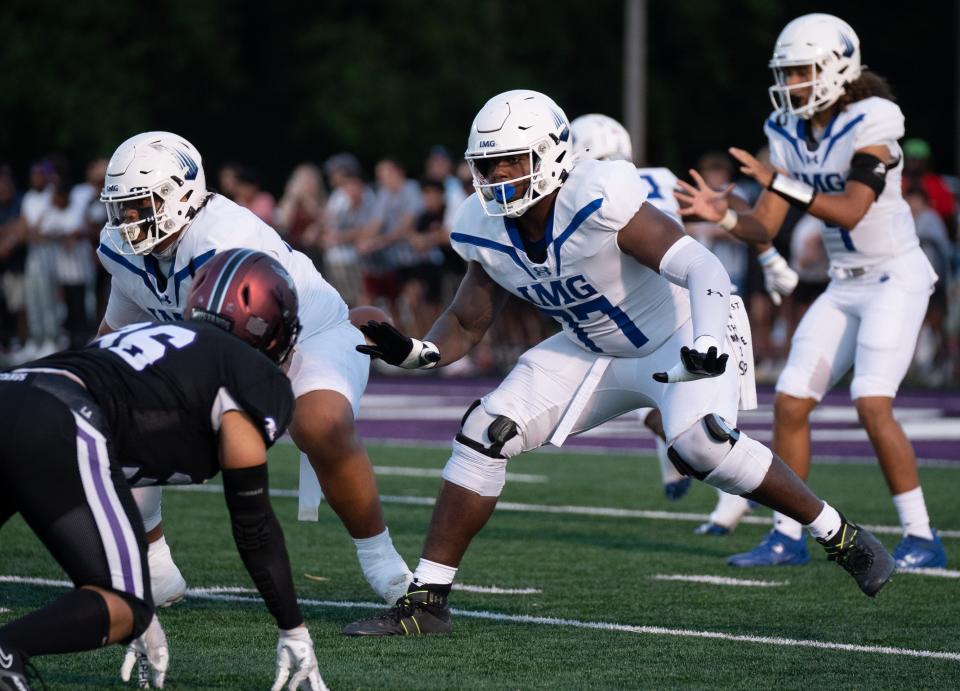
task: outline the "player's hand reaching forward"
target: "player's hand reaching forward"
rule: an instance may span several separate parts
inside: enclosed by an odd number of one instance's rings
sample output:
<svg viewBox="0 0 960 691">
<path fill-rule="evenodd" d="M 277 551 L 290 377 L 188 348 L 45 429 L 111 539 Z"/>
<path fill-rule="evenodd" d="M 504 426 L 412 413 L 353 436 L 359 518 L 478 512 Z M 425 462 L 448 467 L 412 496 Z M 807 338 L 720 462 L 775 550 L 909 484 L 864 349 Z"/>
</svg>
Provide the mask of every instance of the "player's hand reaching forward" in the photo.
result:
<svg viewBox="0 0 960 691">
<path fill-rule="evenodd" d="M 700 336 L 695 340 L 693 349 L 685 346 L 681 348 L 680 361 L 667 372 L 660 372 L 653 374 L 653 378 L 659 383 L 669 383 L 691 381 L 718 376 L 724 373 L 729 354 L 719 354 L 719 343 L 713 338 L 709 336 Z"/>
<path fill-rule="evenodd" d="M 125 682 L 130 680 L 135 665 L 138 670 L 138 676 L 137 683 L 140 688 L 163 688 L 169 663 L 169 651 L 166 637 L 157 617 L 155 615 L 145 632 L 129 644 L 121 668 L 121 679 Z"/>
<path fill-rule="evenodd" d="M 328 691 L 319 671 L 311 637 L 305 625 L 289 630 L 280 630 L 277 647 L 276 678 L 270 691 L 280 691 L 289 678 L 288 690 L 304 689 L 306 691 Z"/>
<path fill-rule="evenodd" d="M 386 322 L 372 320 L 359 327 L 368 341 L 368 345 L 357 345 L 356 350 L 373 358 L 380 358 L 389 364 L 409 369 L 428 368 L 434 367 L 440 359 L 440 353 L 436 346 L 428 341 L 422 341 L 408 337 Z"/>
<path fill-rule="evenodd" d="M 776 172 L 772 167 L 760 161 L 748 152 L 742 149 L 735 147 L 731 147 L 727 150 L 741 165 L 740 172 L 756 180 L 764 189 L 768 188 Z"/>
<path fill-rule="evenodd" d="M 692 169 L 689 172 L 696 185 L 696 187 L 682 180 L 676 181 L 682 189 L 674 191 L 674 195 L 680 204 L 680 216 L 697 216 L 706 221 L 717 223 L 722 219 L 728 208 L 727 196 L 734 188 L 733 183 L 723 189 L 718 191 L 711 188 L 696 170 Z"/>
</svg>

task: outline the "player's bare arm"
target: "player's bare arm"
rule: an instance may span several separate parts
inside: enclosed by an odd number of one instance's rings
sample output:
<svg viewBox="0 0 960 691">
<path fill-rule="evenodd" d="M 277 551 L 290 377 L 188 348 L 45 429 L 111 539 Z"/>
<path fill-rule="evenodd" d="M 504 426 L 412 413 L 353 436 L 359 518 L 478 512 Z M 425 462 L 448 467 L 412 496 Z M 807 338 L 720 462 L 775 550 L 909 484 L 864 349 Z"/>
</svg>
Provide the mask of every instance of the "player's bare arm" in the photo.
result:
<svg viewBox="0 0 960 691">
<path fill-rule="evenodd" d="M 425 368 L 447 365 L 463 357 L 478 343 L 494 321 L 506 302 L 508 295 L 499 285 L 495 283 L 478 263 L 470 262 L 452 303 L 440 316 L 422 341 L 408 337 L 388 323 L 371 321 L 360 327 L 368 341 L 367 345 L 356 346 L 358 351 L 400 367 L 409 368 Z"/>
</svg>

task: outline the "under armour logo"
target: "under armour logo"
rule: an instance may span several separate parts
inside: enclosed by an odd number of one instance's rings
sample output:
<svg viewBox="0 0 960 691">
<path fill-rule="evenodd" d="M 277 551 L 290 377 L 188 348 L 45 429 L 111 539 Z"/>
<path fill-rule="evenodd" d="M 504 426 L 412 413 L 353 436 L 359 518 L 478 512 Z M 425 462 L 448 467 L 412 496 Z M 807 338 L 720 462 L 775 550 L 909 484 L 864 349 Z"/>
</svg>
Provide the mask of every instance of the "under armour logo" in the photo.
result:
<svg viewBox="0 0 960 691">
<path fill-rule="evenodd" d="M 717 290 L 711 289 L 707 289 L 707 295 L 710 296 L 716 295 L 720 297 L 724 297 L 723 293 Z"/>
<path fill-rule="evenodd" d="M 532 270 L 537 278 L 541 278 L 549 276 L 551 272 L 548 267 L 538 266 L 534 266 Z"/>
<path fill-rule="evenodd" d="M 83 406 L 79 411 L 81 415 L 85 418 L 89 420 L 93 415 L 93 411 L 87 406 Z"/>
<path fill-rule="evenodd" d="M 277 426 L 275 420 L 271 417 L 266 417 L 264 421 L 264 425 L 266 434 L 269 440 L 273 441 L 277 438 L 278 434 Z"/>
<path fill-rule="evenodd" d="M 160 298 L 161 303 L 166 304 L 171 304 L 172 302 L 169 296 L 165 295 L 161 295 Z"/>
<path fill-rule="evenodd" d="M 11 669 L 13 662 L 13 655 L 4 653 L 1 647 L 0 649 L 0 666 L 4 669 Z"/>
</svg>

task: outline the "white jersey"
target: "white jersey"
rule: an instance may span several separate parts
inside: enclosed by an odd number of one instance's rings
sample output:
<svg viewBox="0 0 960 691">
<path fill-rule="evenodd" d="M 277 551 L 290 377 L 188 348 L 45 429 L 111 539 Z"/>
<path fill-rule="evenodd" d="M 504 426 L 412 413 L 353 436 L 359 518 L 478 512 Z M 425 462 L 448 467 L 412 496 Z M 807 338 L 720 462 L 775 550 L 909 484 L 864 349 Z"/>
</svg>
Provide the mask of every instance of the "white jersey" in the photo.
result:
<svg viewBox="0 0 960 691">
<path fill-rule="evenodd" d="M 669 169 L 662 167 L 654 168 L 638 168 L 637 173 L 648 188 L 646 201 L 673 218 L 681 222 L 678 203 L 672 192 L 677 186 L 677 178 Z"/>
<path fill-rule="evenodd" d="M 512 294 L 533 304 L 560 323 L 566 336 L 585 350 L 616 356 L 642 356 L 654 351 L 691 317 L 688 291 L 671 283 L 620 250 L 616 236 L 646 200 L 647 187 L 631 163 L 621 161 L 580 160 L 559 192 L 545 235 L 547 257 L 543 263 L 535 263 L 527 255 L 514 218 L 486 216 L 475 194 L 462 203 L 451 233 L 451 245 L 464 260 L 478 262 L 495 282 Z"/>
<path fill-rule="evenodd" d="M 826 224 L 823 231 L 824 244 L 832 266 L 848 268 L 870 266 L 904 253 L 919 245 L 911 212 L 901 194 L 902 154 L 898 141 L 904 134 L 904 115 L 895 103 L 879 97 L 871 97 L 850 104 L 830 122 L 816 148 L 809 148 L 805 135 L 810 123 L 795 116 L 772 114 L 763 128 L 768 137 L 772 166 L 789 171 L 791 176 L 812 186 L 820 193 L 838 193 L 844 190 L 854 152 L 870 146 L 885 145 L 898 163 L 887 172 L 884 190 L 854 229 L 845 229 L 835 225 Z"/>
<path fill-rule="evenodd" d="M 184 302 L 191 286 L 193 274 L 219 251 L 235 248 L 247 248 L 267 252 L 281 263 L 293 279 L 299 297 L 299 314 L 302 325 L 301 340 L 316 332 L 338 325 L 348 319 L 347 307 L 336 291 L 322 277 L 308 257 L 292 248 L 270 227 L 251 212 L 223 196 L 214 194 L 181 235 L 175 254 L 169 260 L 161 260 L 153 256 L 120 255 L 115 249 L 121 245 L 118 231 L 102 230 L 97 254 L 104 267 L 111 275 L 111 291 L 105 320 L 114 329 L 146 317 L 166 321 L 182 320 Z"/>
</svg>

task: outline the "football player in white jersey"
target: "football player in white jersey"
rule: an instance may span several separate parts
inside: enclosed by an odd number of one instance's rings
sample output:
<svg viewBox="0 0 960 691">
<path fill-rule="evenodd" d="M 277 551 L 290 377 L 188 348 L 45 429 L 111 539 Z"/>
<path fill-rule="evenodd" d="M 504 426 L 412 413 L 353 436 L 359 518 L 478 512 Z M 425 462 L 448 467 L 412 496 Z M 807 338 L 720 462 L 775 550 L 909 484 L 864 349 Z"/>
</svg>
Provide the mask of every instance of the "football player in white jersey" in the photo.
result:
<svg viewBox="0 0 960 691">
<path fill-rule="evenodd" d="M 423 341 L 407 337 L 388 324 L 371 321 L 361 329 L 372 344 L 358 349 L 402 368 L 429 368 L 456 362 L 480 341 L 510 295 L 526 300 L 559 322 L 563 330 L 525 352 L 500 386 L 468 408 L 454 441 L 422 555 L 408 593 L 385 615 L 347 625 L 348 635 L 383 635 L 450 632 L 447 598 L 458 566 L 470 542 L 491 515 L 504 485 L 509 458 L 549 443 L 560 446 L 567 437 L 642 406 L 659 408 L 671 459 L 684 473 L 782 510 L 806 525 L 869 595 L 874 595 L 893 572 L 893 560 L 878 541 L 810 492 L 804 483 L 764 446 L 735 428 L 742 392 L 738 371 L 743 352 L 733 344 L 738 332 L 750 330 L 741 309 L 731 312 L 729 277 L 716 256 L 684 234 L 679 223 L 645 202 L 646 189 L 631 162 L 576 161 L 570 151 L 568 119 L 553 101 L 539 92 L 516 89 L 491 98 L 474 119 L 465 156 L 472 169 L 476 192 L 461 205 L 451 233 L 452 246 L 467 262 L 466 273 L 451 306 L 439 317 Z"/>
<path fill-rule="evenodd" d="M 685 184 L 680 199 L 691 204 L 689 212 L 719 222 L 741 239 L 768 240 L 776 234 L 791 204 L 824 221 L 823 240 L 831 263 L 829 287 L 805 313 L 794 336 L 788 361 L 776 384 L 774 448 L 803 479 L 808 476 L 810 461 L 809 415 L 828 390 L 853 367 L 851 397 L 874 448 L 900 518 L 904 536 L 894 553 L 899 568 L 945 566 L 946 558 L 942 543 L 930 526 L 912 447 L 893 415 L 893 399 L 909 365 L 936 276 L 919 245 L 911 213 L 901 194 L 902 153 L 898 141 L 904 134 L 904 117 L 883 79 L 861 66 L 859 39 L 848 23 L 828 14 L 809 14 L 791 21 L 779 35 L 770 64 L 777 82 L 769 90 L 775 109 L 765 124 L 773 170 L 740 149 L 730 149 L 747 173 L 766 189 L 751 212 L 739 214 L 728 208 L 724 194 L 707 190 L 697 175 L 698 188 Z M 731 564 L 742 566 L 806 563 L 809 559 L 799 524 L 778 512 L 774 529 L 754 551 L 732 557 Z"/>
<path fill-rule="evenodd" d="M 200 153 L 186 139 L 167 132 L 146 132 L 123 142 L 110 160 L 101 199 L 107 207 L 108 220 L 101 234 L 98 257 L 111 276 L 111 292 L 98 336 L 145 319 L 182 320 L 182 305 L 196 271 L 218 252 L 233 248 L 257 249 L 276 257 L 293 278 L 300 298 L 301 337 L 288 371 L 297 401 L 290 434 L 301 451 L 300 490 L 300 519 L 315 520 L 320 497 L 325 496 L 354 540 L 363 574 L 377 593 L 390 603 L 404 593 L 412 575 L 393 545 L 384 522 L 372 466 L 353 425 L 369 373 L 369 361 L 353 349 L 364 342 L 362 334 L 349 323 L 346 304 L 317 271 L 309 258 L 288 246 L 272 228 L 226 197 L 207 191 Z M 186 584 L 171 557 L 163 535 L 160 487 L 133 489 L 150 539 L 149 558 L 154 599 L 159 607 L 170 604 L 183 596 Z"/>
<path fill-rule="evenodd" d="M 578 117 L 571 122 L 571 136 L 573 152 L 578 159 L 613 160 L 633 161 L 632 143 L 628 132 L 617 120 L 602 114 L 589 114 Z M 641 408 L 637 412 L 640 419 L 654 435 L 665 496 L 672 501 L 682 498 L 690 486 L 691 478 L 681 474 L 669 460 L 660 412 L 654 408 Z M 646 201 L 665 213 L 680 221 L 679 206 L 673 192 L 677 185 L 677 177 L 668 169 L 663 167 L 637 168 L 638 174 L 647 187 Z M 717 490 L 718 502 L 705 523 L 695 529 L 695 534 L 724 535 L 734 530 L 741 520 L 751 509 L 751 503 L 742 497 Z M 746 358 L 750 369 L 740 375 L 753 377 L 753 358 Z M 735 300 L 740 301 L 740 297 L 732 296 Z"/>
</svg>

